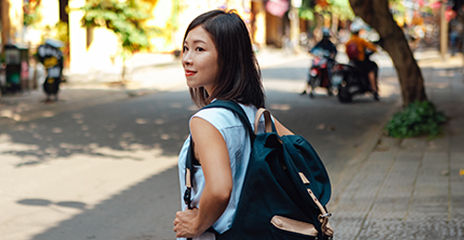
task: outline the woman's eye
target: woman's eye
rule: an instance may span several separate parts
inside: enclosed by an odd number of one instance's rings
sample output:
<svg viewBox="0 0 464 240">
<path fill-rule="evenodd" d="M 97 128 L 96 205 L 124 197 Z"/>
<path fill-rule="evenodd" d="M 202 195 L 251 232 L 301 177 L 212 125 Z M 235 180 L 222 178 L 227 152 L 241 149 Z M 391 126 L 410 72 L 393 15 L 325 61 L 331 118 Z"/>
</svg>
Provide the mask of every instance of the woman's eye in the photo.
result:
<svg viewBox="0 0 464 240">
<path fill-rule="evenodd" d="M 189 49 L 185 46 L 183 46 L 183 52 L 189 51 L 187 50 Z"/>
<path fill-rule="evenodd" d="M 204 49 L 200 47 L 197 47 L 196 50 L 199 51 L 204 51 Z"/>
</svg>

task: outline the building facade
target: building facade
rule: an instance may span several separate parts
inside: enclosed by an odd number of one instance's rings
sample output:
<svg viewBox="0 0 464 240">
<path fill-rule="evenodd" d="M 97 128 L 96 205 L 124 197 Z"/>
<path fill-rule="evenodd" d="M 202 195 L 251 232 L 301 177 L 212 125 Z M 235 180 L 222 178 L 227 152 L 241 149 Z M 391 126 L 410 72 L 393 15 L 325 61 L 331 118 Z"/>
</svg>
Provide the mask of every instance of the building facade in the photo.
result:
<svg viewBox="0 0 464 240">
<path fill-rule="evenodd" d="M 86 4 L 86 0 L 1 0 L 2 45 L 8 42 L 17 43 L 25 43 L 30 46 L 32 51 L 47 38 L 54 38 L 65 42 L 64 52 L 67 57 L 66 66 L 71 73 L 83 73 L 94 70 L 94 68 L 111 70 L 117 68 L 121 63 L 120 57 L 121 47 L 117 36 L 109 30 L 104 28 L 96 28 L 90 29 L 82 26 L 82 18 L 84 14 L 80 8 Z M 282 48 L 285 39 L 290 37 L 288 11 L 291 5 L 289 0 L 198 0 L 194 1 L 184 0 L 143 0 L 151 6 L 150 12 L 151 18 L 146 22 L 147 26 L 154 27 L 160 30 L 158 34 L 150 39 L 153 53 L 170 53 L 180 49 L 185 30 L 193 18 L 202 13 L 212 9 L 234 10 L 245 20 L 250 31 L 252 40 L 257 48 L 271 45 Z M 28 26 L 23 25 L 28 21 Z"/>
</svg>

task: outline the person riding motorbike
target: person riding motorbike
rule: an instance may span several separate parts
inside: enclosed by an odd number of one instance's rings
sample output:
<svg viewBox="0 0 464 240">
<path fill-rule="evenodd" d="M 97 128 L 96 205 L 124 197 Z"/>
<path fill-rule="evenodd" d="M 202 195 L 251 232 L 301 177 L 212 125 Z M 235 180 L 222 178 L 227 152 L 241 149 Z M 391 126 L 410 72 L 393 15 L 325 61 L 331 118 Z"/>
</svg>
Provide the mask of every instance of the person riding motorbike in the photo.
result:
<svg viewBox="0 0 464 240">
<path fill-rule="evenodd" d="M 365 40 L 358 35 L 362 27 L 356 24 L 352 24 L 350 27 L 351 33 L 351 37 L 345 44 L 347 54 L 349 58 L 354 64 L 358 68 L 367 75 L 367 78 L 369 82 L 370 88 L 375 100 L 379 100 L 377 81 L 376 77 L 378 68 L 376 63 L 372 61 L 366 57 L 366 50 L 377 52 L 376 46 L 372 43 Z"/>
<path fill-rule="evenodd" d="M 327 87 L 329 96 L 330 95 L 332 95 L 331 86 L 331 76 L 332 72 L 331 70 L 335 64 L 335 58 L 337 54 L 337 50 L 335 45 L 332 43 L 330 39 L 331 35 L 329 29 L 323 27 L 322 32 L 322 40 L 319 41 L 309 52 L 309 53 L 314 54 L 318 51 L 325 51 L 328 53 L 327 62 L 327 72 L 328 80 Z M 309 92 L 311 97 L 311 89 L 310 91 L 311 85 L 311 79 L 309 76 L 304 90 L 300 95 L 304 95 Z"/>
</svg>

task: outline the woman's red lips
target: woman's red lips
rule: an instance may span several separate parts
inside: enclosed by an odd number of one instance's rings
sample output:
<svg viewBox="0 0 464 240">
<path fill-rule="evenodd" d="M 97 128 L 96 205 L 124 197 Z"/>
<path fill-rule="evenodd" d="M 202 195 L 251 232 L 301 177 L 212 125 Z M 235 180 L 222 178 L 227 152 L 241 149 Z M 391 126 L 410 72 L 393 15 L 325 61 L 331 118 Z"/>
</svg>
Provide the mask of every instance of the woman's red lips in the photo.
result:
<svg viewBox="0 0 464 240">
<path fill-rule="evenodd" d="M 185 74 L 187 77 L 192 76 L 197 72 L 187 70 L 186 69 Z"/>
</svg>

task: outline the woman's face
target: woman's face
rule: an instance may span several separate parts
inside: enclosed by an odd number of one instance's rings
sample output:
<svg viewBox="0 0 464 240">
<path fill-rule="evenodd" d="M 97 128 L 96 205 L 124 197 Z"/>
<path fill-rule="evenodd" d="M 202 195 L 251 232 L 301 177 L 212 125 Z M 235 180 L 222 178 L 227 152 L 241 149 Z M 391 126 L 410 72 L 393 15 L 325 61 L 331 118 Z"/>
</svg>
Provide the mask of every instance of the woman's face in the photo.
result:
<svg viewBox="0 0 464 240">
<path fill-rule="evenodd" d="M 187 80 L 187 85 L 191 88 L 195 88 L 204 87 L 208 94 L 211 94 L 215 86 L 215 83 L 218 72 L 218 54 L 214 43 L 209 33 L 201 26 L 197 26 L 189 32 L 185 40 L 183 48 L 182 64 L 185 71 L 185 75 Z"/>
</svg>

